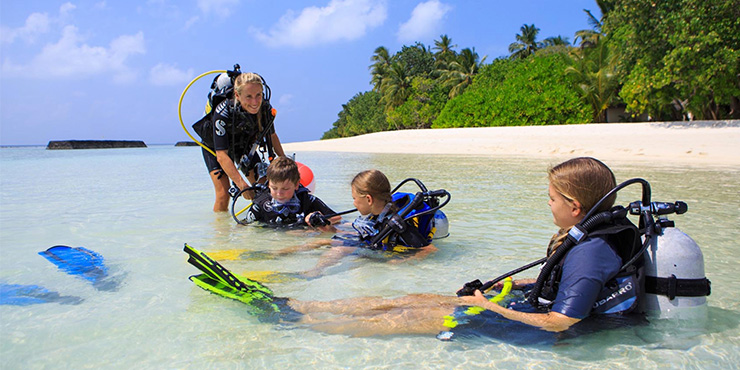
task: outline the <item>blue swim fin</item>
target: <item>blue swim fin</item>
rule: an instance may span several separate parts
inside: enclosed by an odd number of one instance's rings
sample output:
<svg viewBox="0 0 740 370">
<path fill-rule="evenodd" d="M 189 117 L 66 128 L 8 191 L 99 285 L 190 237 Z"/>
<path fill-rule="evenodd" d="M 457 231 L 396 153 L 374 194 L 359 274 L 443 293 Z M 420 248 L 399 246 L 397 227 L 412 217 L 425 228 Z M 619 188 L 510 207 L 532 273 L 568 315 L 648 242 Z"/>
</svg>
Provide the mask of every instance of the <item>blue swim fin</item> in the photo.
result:
<svg viewBox="0 0 740 370">
<path fill-rule="evenodd" d="M 40 286 L 34 285 L 0 284 L 0 305 L 12 305 L 23 306 L 36 304 L 56 302 L 62 304 L 78 304 L 82 302 L 83 298 L 72 296 L 63 296 L 56 292 L 50 291 Z"/>
<path fill-rule="evenodd" d="M 109 291 L 116 290 L 119 284 L 119 280 L 110 279 L 108 273 L 108 268 L 105 266 L 103 257 L 99 254 L 93 251 L 83 247 L 71 247 L 58 245 L 52 247 L 44 251 L 38 253 L 54 264 L 60 269 L 68 274 L 78 276 L 92 283 L 95 288 L 99 290 Z"/>
</svg>

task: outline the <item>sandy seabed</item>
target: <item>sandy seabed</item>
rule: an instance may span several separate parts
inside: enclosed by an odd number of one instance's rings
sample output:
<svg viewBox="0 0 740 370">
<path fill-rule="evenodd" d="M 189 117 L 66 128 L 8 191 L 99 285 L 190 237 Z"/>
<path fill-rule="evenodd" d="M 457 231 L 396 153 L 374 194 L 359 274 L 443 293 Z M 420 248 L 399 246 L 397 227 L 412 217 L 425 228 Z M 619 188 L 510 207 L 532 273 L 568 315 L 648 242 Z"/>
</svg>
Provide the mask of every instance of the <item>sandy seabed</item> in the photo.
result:
<svg viewBox="0 0 740 370">
<path fill-rule="evenodd" d="M 677 164 L 724 166 L 740 166 L 740 120 L 720 121 L 664 122 L 501 127 L 435 129 L 390 131 L 368 134 L 349 138 L 287 143 L 283 144 L 286 153 L 308 151 L 387 153 L 414 153 L 544 157 L 549 158 L 567 158 L 579 156 L 591 156 L 602 160 L 663 162 Z"/>
</svg>

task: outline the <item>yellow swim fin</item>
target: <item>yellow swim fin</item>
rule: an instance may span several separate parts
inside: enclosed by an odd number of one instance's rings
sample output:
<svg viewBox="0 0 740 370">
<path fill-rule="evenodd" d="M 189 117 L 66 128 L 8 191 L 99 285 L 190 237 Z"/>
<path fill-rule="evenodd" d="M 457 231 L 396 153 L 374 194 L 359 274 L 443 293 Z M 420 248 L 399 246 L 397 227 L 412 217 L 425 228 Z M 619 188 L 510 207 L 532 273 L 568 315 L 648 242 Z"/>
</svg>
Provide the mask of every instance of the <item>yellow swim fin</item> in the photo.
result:
<svg viewBox="0 0 740 370">
<path fill-rule="evenodd" d="M 250 260 L 254 261 L 261 260 L 268 260 L 273 259 L 277 257 L 276 255 L 267 251 L 257 251 L 245 249 L 237 249 L 233 250 L 225 250 L 219 251 L 209 252 L 209 256 L 214 259 L 219 261 L 232 260 Z"/>
<path fill-rule="evenodd" d="M 284 283 L 302 280 L 305 280 L 305 278 L 301 277 L 299 273 L 280 272 L 270 271 L 250 271 L 238 276 L 240 277 L 244 277 L 248 279 L 258 281 L 262 283 Z"/>
</svg>

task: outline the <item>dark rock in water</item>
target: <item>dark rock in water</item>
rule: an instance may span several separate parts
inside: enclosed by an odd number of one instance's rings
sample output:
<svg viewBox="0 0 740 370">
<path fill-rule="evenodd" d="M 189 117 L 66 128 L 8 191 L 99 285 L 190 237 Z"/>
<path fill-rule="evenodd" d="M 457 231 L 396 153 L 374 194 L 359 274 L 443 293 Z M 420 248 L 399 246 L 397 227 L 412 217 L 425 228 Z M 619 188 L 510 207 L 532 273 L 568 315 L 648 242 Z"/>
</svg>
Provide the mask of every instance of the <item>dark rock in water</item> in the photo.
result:
<svg viewBox="0 0 740 370">
<path fill-rule="evenodd" d="M 60 149 L 96 149 L 119 148 L 147 148 L 146 144 L 142 141 L 111 140 L 65 140 L 61 141 L 50 141 L 47 146 L 47 149 L 53 150 Z"/>
<path fill-rule="evenodd" d="M 180 141 L 175 144 L 176 147 L 183 146 L 197 146 L 199 145 L 195 142 L 191 141 Z"/>
</svg>

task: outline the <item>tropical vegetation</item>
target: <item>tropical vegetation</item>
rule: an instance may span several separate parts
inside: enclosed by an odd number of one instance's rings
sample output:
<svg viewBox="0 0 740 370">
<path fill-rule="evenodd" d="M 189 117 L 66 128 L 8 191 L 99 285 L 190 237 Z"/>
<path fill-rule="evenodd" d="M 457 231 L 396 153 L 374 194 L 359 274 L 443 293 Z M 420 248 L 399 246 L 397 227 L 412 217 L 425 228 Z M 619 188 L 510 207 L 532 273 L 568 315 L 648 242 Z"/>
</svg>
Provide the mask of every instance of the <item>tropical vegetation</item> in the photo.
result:
<svg viewBox="0 0 740 370">
<path fill-rule="evenodd" d="M 637 0 L 596 0 L 600 18 L 584 8 L 591 29 L 576 31 L 572 45 L 567 37 L 557 36 L 539 39 L 541 30 L 533 24 L 524 24 L 514 36 L 507 55 L 486 62 L 488 56 L 480 56 L 473 46 L 459 49 L 449 36 L 444 34 L 430 47 L 418 42 L 393 53 L 381 45 L 370 58 L 370 90 L 358 93 L 344 105 L 332 127 L 322 138 L 345 137 L 386 130 L 456 127 L 473 127 L 607 122 L 607 109 L 624 108 L 621 120 L 675 120 L 740 118 L 740 7 L 736 0 L 683 0 L 665 1 Z"/>
</svg>

